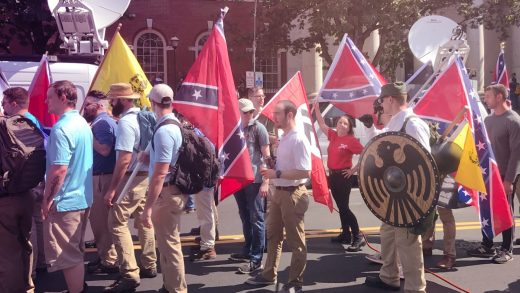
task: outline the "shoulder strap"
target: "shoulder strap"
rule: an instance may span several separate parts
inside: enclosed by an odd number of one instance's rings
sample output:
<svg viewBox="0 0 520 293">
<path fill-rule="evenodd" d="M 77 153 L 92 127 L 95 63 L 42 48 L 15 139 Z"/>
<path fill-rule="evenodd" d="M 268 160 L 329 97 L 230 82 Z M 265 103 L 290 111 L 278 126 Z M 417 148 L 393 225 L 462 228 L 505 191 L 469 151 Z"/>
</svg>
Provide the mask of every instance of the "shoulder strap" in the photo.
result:
<svg viewBox="0 0 520 293">
<path fill-rule="evenodd" d="M 418 116 L 412 115 L 408 117 L 407 117 L 404 122 L 402 127 L 399 132 L 401 132 L 406 133 L 406 129 L 407 123 L 408 123 L 410 119 L 414 118 L 418 118 Z"/>
<path fill-rule="evenodd" d="M 165 125 L 172 125 L 170 124 L 176 125 L 180 128 L 182 129 L 182 125 L 178 122 L 172 119 L 166 119 L 166 120 L 162 122 L 158 125 L 156 127 L 153 132 L 151 142 L 153 150 L 154 148 L 154 138 L 155 134 L 158 130 L 160 128 Z"/>
</svg>

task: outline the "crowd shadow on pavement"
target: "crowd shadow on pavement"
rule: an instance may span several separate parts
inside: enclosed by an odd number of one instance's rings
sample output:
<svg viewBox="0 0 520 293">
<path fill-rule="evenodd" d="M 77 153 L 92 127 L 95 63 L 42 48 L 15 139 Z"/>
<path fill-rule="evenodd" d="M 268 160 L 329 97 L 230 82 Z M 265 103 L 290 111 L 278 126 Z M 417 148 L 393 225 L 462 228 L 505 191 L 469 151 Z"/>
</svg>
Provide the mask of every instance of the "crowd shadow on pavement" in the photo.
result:
<svg viewBox="0 0 520 293">
<path fill-rule="evenodd" d="M 520 279 L 512 283 L 509 283 L 508 285 L 508 289 L 502 291 L 498 290 L 486 291 L 483 293 L 492 293 L 509 292 L 520 292 Z"/>
</svg>

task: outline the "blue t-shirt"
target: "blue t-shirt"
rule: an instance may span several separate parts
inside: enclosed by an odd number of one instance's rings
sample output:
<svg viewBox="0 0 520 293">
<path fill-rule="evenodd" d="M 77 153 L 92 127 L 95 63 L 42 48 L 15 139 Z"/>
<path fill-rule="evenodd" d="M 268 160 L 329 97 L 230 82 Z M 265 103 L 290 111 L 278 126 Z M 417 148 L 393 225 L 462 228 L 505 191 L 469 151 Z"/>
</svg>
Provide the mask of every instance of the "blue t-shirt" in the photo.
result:
<svg viewBox="0 0 520 293">
<path fill-rule="evenodd" d="M 92 175 L 93 157 L 93 138 L 91 130 L 88 124 L 77 110 L 72 110 L 63 114 L 52 128 L 49 139 L 47 150 L 47 171 L 49 171 L 51 165 L 64 165 L 68 167 L 62 187 L 53 198 L 59 212 L 72 211 L 85 209 L 92 205 L 93 191 Z"/>
<path fill-rule="evenodd" d="M 108 156 L 104 156 L 98 153 L 95 149 L 93 155 L 94 159 L 93 168 L 93 175 L 102 174 L 112 174 L 115 166 L 116 157 L 115 144 L 117 125 L 114 119 L 109 116 L 105 111 L 97 116 L 94 120 L 91 125 L 93 135 L 96 140 L 101 144 L 110 146 L 111 150 Z"/>
<path fill-rule="evenodd" d="M 25 118 L 26 118 L 30 120 L 36 125 L 39 130 L 40 128 L 40 131 L 43 131 L 42 127 L 40 123 L 36 117 L 29 112 L 27 112 L 24 114 Z"/>
<path fill-rule="evenodd" d="M 167 124 L 158 129 L 153 137 L 154 147 L 150 147 L 149 179 L 151 179 L 153 173 L 153 169 L 156 162 L 163 163 L 170 163 L 170 166 L 174 166 L 177 161 L 179 153 L 179 149 L 182 143 L 182 135 L 178 126 L 173 124 Z M 167 114 L 157 121 L 157 126 L 168 118 L 179 122 L 174 114 Z M 164 181 L 168 181 L 168 178 Z"/>
<path fill-rule="evenodd" d="M 254 183 L 262 183 L 263 181 L 262 176 L 260 172 L 260 167 L 262 163 L 262 159 L 261 146 L 269 145 L 269 138 L 268 133 L 265 126 L 255 120 L 250 120 L 249 124 L 244 128 L 242 130 L 244 133 L 252 165 L 252 169 L 255 176 Z"/>
</svg>

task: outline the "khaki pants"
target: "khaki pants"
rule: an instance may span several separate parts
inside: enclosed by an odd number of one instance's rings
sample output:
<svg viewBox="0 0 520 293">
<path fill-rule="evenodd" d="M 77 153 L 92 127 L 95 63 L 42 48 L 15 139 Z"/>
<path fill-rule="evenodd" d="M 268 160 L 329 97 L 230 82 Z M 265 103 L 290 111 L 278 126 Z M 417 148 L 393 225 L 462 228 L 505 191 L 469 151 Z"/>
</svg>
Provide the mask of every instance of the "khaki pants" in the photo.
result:
<svg viewBox="0 0 520 293">
<path fill-rule="evenodd" d="M 452 210 L 438 206 L 437 210 L 440 219 L 443 225 L 443 235 L 444 233 L 443 242 L 443 254 L 449 256 L 456 257 L 456 249 L 455 245 L 456 231 L 456 226 L 455 221 Z M 435 240 L 435 226 L 434 226 L 424 234 L 422 238 L 423 240 L 423 248 L 432 248 Z"/>
<path fill-rule="evenodd" d="M 185 278 L 185 273 L 181 242 L 180 237 L 180 224 L 181 216 L 186 200 L 185 195 L 179 194 L 174 194 L 178 191 L 175 187 L 169 186 L 163 188 L 161 194 L 153 206 L 152 219 L 154 225 L 157 238 L 157 244 L 160 254 L 160 263 L 163 276 L 163 282 L 166 289 L 169 293 L 178 292 L 187 292 L 187 286 Z M 175 188 L 175 192 L 171 190 Z"/>
<path fill-rule="evenodd" d="M 285 227 L 286 238 L 289 246 L 292 252 L 288 283 L 299 285 L 303 285 L 303 275 L 306 265 L 307 250 L 305 237 L 304 222 L 304 215 L 308 208 L 309 200 L 306 187 L 302 186 L 292 192 L 275 189 L 274 195 L 269 195 L 267 213 L 267 246 L 268 252 L 264 270 L 261 275 L 266 279 L 272 281 L 276 281 L 278 268 L 282 249 L 282 244 L 284 237 L 283 231 Z"/>
<path fill-rule="evenodd" d="M 408 232 L 408 228 L 399 228 L 383 223 L 380 229 L 381 239 L 381 252 L 383 263 L 380 272 L 380 276 L 381 280 L 390 285 L 395 286 L 400 286 L 400 281 L 398 267 L 397 253 L 399 254 L 405 279 L 405 292 L 426 292 L 426 282 L 424 272 L 424 264 L 422 252 L 422 242 L 420 236 Z"/>
<path fill-rule="evenodd" d="M 26 194 L 0 198 L 0 292 L 4 293 L 13 292 L 34 292 L 34 287 L 31 276 L 31 258 L 32 248 L 29 241 L 31 228 L 32 219 L 33 199 L 29 192 Z"/>
<path fill-rule="evenodd" d="M 216 208 L 214 198 L 214 188 L 208 188 L 204 187 L 202 191 L 194 195 L 196 210 L 197 219 L 198 219 L 200 227 L 200 238 L 201 236 L 200 246 L 201 250 L 206 250 L 212 248 L 214 248 L 215 244 L 216 232 Z"/>
<path fill-rule="evenodd" d="M 139 281 L 139 268 L 135 257 L 132 237 L 128 225 L 128 221 L 131 215 L 134 214 L 134 223 L 135 227 L 138 231 L 139 240 L 142 248 L 141 261 L 141 266 L 145 269 L 155 269 L 157 258 L 155 248 L 154 229 L 143 227 L 140 223 L 140 214 L 142 213 L 146 199 L 146 192 L 148 184 L 148 180 L 147 176 L 136 176 L 133 181 L 127 194 L 125 194 L 119 204 L 115 203 L 110 210 L 109 217 L 109 225 L 112 231 L 112 236 L 120 264 L 120 273 L 122 277 Z M 116 192 L 116 197 L 120 193 L 130 175 L 125 175 L 119 188 Z"/>
<path fill-rule="evenodd" d="M 111 266 L 115 265 L 117 260 L 117 253 L 113 244 L 113 240 L 111 232 L 108 226 L 108 219 L 110 208 L 104 203 L 104 196 L 110 184 L 112 178 L 112 174 L 107 174 L 103 175 L 99 175 L 93 176 L 93 201 L 90 213 L 89 219 L 96 244 L 97 249 L 101 264 Z"/>
</svg>

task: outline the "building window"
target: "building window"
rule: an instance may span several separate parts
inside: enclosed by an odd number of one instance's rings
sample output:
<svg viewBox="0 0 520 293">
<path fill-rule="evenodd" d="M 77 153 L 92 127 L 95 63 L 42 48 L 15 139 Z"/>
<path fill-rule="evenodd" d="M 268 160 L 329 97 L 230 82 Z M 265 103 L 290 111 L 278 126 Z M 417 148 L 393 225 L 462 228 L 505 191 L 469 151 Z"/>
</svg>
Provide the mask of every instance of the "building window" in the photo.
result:
<svg viewBox="0 0 520 293">
<path fill-rule="evenodd" d="M 195 45 L 190 47 L 189 46 L 189 50 L 194 52 L 195 54 L 195 59 L 197 58 L 205 43 L 209 37 L 210 33 L 210 31 L 208 31 L 201 34 L 196 38 Z"/>
<path fill-rule="evenodd" d="M 136 56 L 142 67 L 148 79 L 152 84 L 158 81 L 162 81 L 166 82 L 166 61 L 165 42 L 163 37 L 154 31 L 144 31 L 136 38 L 135 49 Z"/>
<path fill-rule="evenodd" d="M 258 52 L 256 59 L 256 70 L 263 73 L 263 87 L 265 93 L 273 94 L 277 92 L 280 86 L 280 77 L 279 54 L 275 51 L 265 51 L 263 52 Z"/>
</svg>

